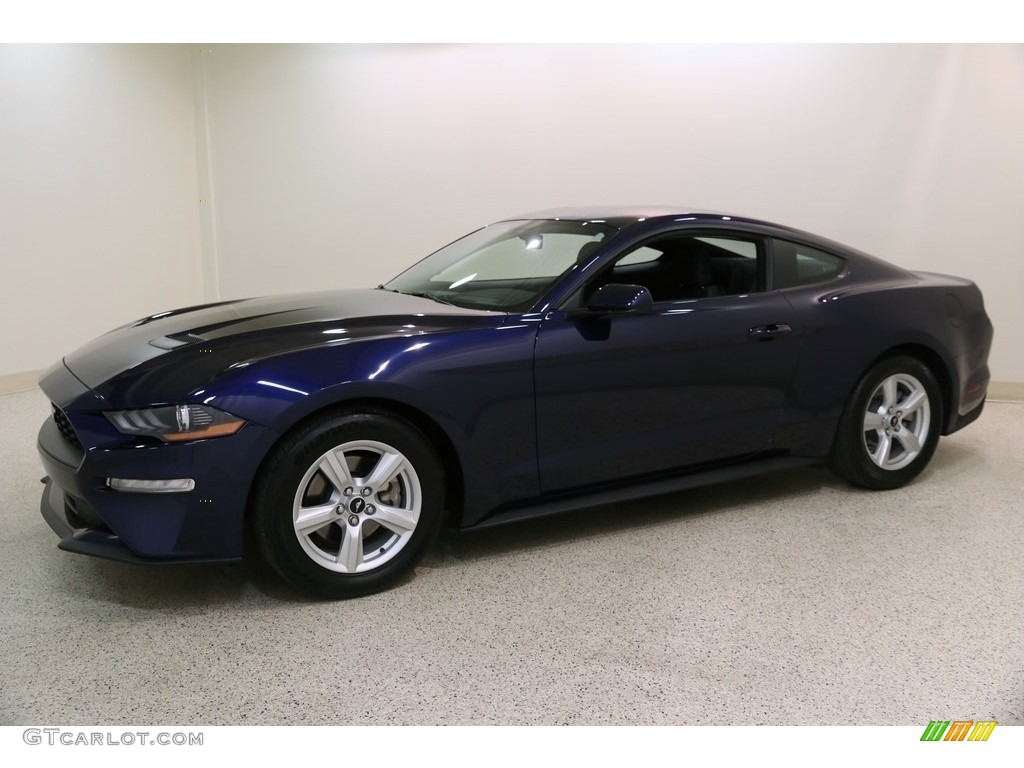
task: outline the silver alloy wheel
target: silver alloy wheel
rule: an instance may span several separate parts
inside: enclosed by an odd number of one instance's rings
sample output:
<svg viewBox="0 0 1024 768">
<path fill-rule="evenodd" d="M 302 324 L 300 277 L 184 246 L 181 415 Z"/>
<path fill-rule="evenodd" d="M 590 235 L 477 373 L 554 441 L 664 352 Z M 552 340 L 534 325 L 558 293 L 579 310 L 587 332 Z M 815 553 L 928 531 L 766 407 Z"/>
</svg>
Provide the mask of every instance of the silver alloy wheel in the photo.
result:
<svg viewBox="0 0 1024 768">
<path fill-rule="evenodd" d="M 896 373 L 887 377 L 880 382 L 869 399 L 863 421 L 863 440 L 865 449 L 874 464 L 885 470 L 898 470 L 912 463 L 920 453 L 929 435 L 931 416 L 931 406 L 927 391 L 919 379 L 906 373 Z"/>
<path fill-rule="evenodd" d="M 360 440 L 344 443 L 326 452 L 312 464 L 303 477 L 294 496 L 292 517 L 295 534 L 304 552 L 317 564 L 329 570 L 342 573 L 359 573 L 374 570 L 394 558 L 410 540 L 419 520 L 422 503 L 421 485 L 413 464 L 395 447 L 376 441 Z"/>
</svg>

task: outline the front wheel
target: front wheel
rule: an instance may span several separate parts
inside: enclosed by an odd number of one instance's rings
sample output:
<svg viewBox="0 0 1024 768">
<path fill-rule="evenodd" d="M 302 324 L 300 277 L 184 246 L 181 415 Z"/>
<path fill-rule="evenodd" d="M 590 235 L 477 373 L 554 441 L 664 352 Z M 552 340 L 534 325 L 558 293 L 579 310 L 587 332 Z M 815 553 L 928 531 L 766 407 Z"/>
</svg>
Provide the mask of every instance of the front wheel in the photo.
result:
<svg viewBox="0 0 1024 768">
<path fill-rule="evenodd" d="M 252 521 L 260 548 L 267 562 L 286 580 L 305 591 L 332 598 L 356 597 L 385 589 L 410 571 L 425 553 L 439 529 L 442 518 L 442 470 L 430 444 L 414 426 L 390 413 L 367 411 L 324 416 L 287 437 L 268 460 L 253 494 Z"/>
<path fill-rule="evenodd" d="M 885 490 L 903 486 L 917 476 L 931 459 L 939 438 L 942 410 L 941 395 L 934 376 L 929 368 L 916 358 L 901 356 L 883 359 L 865 375 L 854 390 L 840 420 L 829 466 L 837 475 L 856 485 L 871 489 Z"/>
</svg>

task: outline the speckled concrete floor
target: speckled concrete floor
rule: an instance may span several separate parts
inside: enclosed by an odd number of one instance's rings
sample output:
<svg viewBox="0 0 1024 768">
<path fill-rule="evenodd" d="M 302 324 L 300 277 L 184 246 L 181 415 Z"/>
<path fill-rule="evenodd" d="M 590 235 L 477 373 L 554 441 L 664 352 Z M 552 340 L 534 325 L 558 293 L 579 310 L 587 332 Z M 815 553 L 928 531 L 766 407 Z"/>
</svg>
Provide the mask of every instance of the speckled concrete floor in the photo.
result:
<svg viewBox="0 0 1024 768">
<path fill-rule="evenodd" d="M 38 512 L 40 466 L 35 456 L 34 433 L 48 411 L 44 396 L 35 391 L 0 397 L 0 522 L 0 724 L 835 724 L 919 725 L 933 719 L 995 719 L 1001 724 L 1024 724 L 1024 481 L 1024 404 L 990 403 L 980 423 L 942 442 L 929 470 L 909 488 L 883 494 L 853 490 L 823 471 L 803 470 L 639 502 L 628 513 L 602 508 L 471 535 L 446 535 L 409 582 L 387 593 L 349 602 L 317 602 L 296 594 L 260 566 L 141 568 L 62 553 Z"/>
</svg>

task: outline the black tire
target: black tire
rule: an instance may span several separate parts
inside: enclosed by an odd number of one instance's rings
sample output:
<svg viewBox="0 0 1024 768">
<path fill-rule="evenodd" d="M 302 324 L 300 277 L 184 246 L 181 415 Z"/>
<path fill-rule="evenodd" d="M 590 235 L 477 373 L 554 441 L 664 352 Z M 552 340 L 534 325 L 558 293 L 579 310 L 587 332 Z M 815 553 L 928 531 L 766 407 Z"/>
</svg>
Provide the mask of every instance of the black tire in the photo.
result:
<svg viewBox="0 0 1024 768">
<path fill-rule="evenodd" d="M 943 408 L 940 390 L 933 373 L 921 360 L 907 356 L 894 356 L 882 360 L 869 370 L 859 382 L 849 399 L 840 420 L 830 459 L 830 468 L 840 477 L 855 485 L 874 490 L 886 490 L 901 487 L 915 478 L 926 467 L 934 452 L 941 432 Z"/>
<path fill-rule="evenodd" d="M 415 426 L 394 414 L 370 409 L 324 415 L 301 426 L 278 445 L 261 468 L 252 497 L 251 522 L 262 556 L 281 577 L 301 590 L 329 598 L 352 598 L 383 590 L 407 575 L 425 554 L 440 529 L 444 505 L 442 467 L 430 443 Z"/>
</svg>

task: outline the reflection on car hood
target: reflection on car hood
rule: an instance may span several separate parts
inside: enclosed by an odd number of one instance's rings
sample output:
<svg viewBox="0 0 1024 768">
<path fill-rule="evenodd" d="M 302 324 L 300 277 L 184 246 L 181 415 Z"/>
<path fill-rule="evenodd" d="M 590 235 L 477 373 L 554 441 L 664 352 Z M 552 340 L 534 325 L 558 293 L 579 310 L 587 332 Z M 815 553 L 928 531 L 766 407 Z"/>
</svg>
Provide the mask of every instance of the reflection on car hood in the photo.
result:
<svg viewBox="0 0 1024 768">
<path fill-rule="evenodd" d="M 428 299 L 380 290 L 344 290 L 237 300 L 159 313 L 106 333 L 65 357 L 65 364 L 85 384 L 94 390 L 118 375 L 133 371 L 138 374 L 171 364 L 190 367 L 197 378 L 214 375 L 230 364 L 331 342 L 395 335 L 413 335 L 426 332 L 500 322 L 505 314 L 444 305 Z"/>
</svg>

